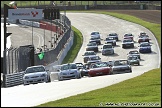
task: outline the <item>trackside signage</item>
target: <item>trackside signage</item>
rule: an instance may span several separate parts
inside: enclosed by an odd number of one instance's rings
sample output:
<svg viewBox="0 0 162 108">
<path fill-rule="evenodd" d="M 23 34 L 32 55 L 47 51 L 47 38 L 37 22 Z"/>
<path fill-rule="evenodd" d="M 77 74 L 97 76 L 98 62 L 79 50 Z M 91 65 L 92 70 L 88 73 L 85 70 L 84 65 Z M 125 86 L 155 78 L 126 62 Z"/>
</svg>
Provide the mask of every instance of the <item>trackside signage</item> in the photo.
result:
<svg viewBox="0 0 162 108">
<path fill-rule="evenodd" d="M 42 19 L 42 17 L 43 9 L 9 9 L 8 12 L 8 18 L 11 19 Z"/>
</svg>

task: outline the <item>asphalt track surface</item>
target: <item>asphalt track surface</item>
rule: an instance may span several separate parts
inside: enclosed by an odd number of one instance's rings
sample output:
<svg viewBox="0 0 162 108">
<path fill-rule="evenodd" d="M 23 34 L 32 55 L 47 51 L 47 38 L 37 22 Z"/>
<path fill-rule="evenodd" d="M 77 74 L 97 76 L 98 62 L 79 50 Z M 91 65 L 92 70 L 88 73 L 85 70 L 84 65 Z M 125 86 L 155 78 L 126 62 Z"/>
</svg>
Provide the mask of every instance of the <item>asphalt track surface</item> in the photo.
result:
<svg viewBox="0 0 162 108">
<path fill-rule="evenodd" d="M 139 25 L 110 16 L 101 14 L 85 13 L 67 13 L 68 18 L 71 20 L 71 24 L 77 28 L 79 30 L 80 30 L 84 38 L 82 47 L 81 48 L 79 52 L 77 57 L 74 62 L 83 62 L 83 58 L 82 56 L 85 51 L 85 49 L 86 45 L 89 40 L 91 31 L 98 31 L 102 34 L 101 38 L 105 39 L 107 34 L 113 32 L 115 32 L 119 34 L 119 42 L 118 40 L 117 45 L 114 49 L 116 54 L 109 56 L 102 56 L 100 51 L 102 46 L 103 45 L 99 45 L 99 52 L 96 54 L 100 56 L 102 61 L 116 60 L 121 59 L 126 59 L 126 54 L 131 50 L 138 50 L 138 45 L 137 40 L 138 34 L 142 31 L 146 32 L 150 37 L 151 38 L 152 52 L 153 53 L 147 54 L 141 54 L 141 65 L 139 66 L 132 66 L 132 73 L 117 74 L 93 77 L 84 77 L 80 79 L 74 79 L 70 80 L 60 81 L 55 80 L 50 83 L 45 83 L 33 84 L 26 86 L 21 85 L 13 87 L 7 88 L 1 88 L 1 105 L 2 107 L 7 106 L 15 107 L 24 106 L 22 107 L 28 106 L 26 107 L 38 105 L 47 102 L 52 101 L 63 98 L 79 94 L 93 90 L 101 88 L 115 84 L 123 81 L 140 75 L 150 70 L 157 68 L 159 68 L 161 60 L 161 58 L 159 48 L 154 36 L 149 30 Z M 124 33 L 132 33 L 134 36 L 135 44 L 135 48 L 127 49 L 122 49 L 121 46 L 121 39 L 122 41 Z M 103 39 L 101 42 L 102 44 L 104 43 Z"/>
<path fill-rule="evenodd" d="M 51 41 L 51 35 L 53 37 L 55 33 L 52 30 L 52 32 L 48 30 L 45 30 L 40 28 L 34 27 L 32 29 L 32 27 L 19 24 L 20 25 L 14 26 L 16 27 L 11 26 L 7 26 L 9 27 L 7 28 L 9 33 L 13 33 L 11 35 L 11 43 L 13 44 L 10 44 L 14 47 L 17 47 L 18 49 L 19 46 L 32 45 L 32 38 L 33 40 L 33 44 L 35 47 L 35 49 L 40 48 L 44 49 L 43 48 L 42 46 L 44 46 L 44 40 L 45 42 L 45 46 L 46 44 L 48 49 L 49 48 L 50 50 L 51 46 L 51 43 L 48 41 Z M 54 41 L 53 39 L 52 42 L 54 43 Z M 54 44 L 54 48 L 56 45 Z"/>
</svg>

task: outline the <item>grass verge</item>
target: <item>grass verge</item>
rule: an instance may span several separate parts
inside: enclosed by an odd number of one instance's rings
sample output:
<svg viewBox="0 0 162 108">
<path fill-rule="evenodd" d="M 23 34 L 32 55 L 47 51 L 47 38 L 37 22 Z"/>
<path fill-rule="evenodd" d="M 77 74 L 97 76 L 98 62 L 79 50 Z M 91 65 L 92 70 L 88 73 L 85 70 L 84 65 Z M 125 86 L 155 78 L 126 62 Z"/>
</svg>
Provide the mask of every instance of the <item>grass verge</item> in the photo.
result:
<svg viewBox="0 0 162 108">
<path fill-rule="evenodd" d="M 83 41 L 83 37 L 80 31 L 74 27 L 72 25 L 72 29 L 74 32 L 74 37 L 73 44 L 71 48 L 68 52 L 62 63 L 62 64 L 67 63 L 72 63 L 77 56 L 78 53 L 82 45 Z"/>
<path fill-rule="evenodd" d="M 86 93 L 80 94 L 66 98 L 54 101 L 39 105 L 38 107 L 87 107 L 91 107 L 108 106 L 117 105 L 115 106 L 119 107 L 123 105 L 128 107 L 130 103 L 135 106 L 139 105 L 147 107 L 150 106 L 161 106 L 161 68 L 157 68 L 149 71 L 139 76 L 113 85 L 103 88 L 91 91 Z M 161 25 L 157 24 L 150 23 L 142 20 L 133 16 L 126 15 L 108 12 L 101 12 L 99 13 L 106 14 L 132 22 L 139 24 L 145 27 L 151 31 L 155 36 L 158 41 L 161 50 Z M 76 38 L 81 38 L 76 34 L 75 34 Z M 70 58 L 73 57 L 67 55 L 69 59 Z M 78 30 L 74 29 L 72 30 L 76 31 L 75 30 L 78 32 Z M 67 61 L 64 62 L 68 62 L 68 59 Z M 73 49 L 72 47 L 71 50 Z"/>
<path fill-rule="evenodd" d="M 150 105 L 150 104 L 158 106 L 160 106 L 161 99 L 160 94 L 161 96 L 161 81 L 159 80 L 161 77 L 161 73 L 160 69 L 154 69 L 137 77 L 118 83 L 111 86 L 95 90 L 85 93 L 58 100 L 43 104 L 39 105 L 38 107 L 82 107 L 94 107 L 105 106 L 110 104 L 110 106 L 113 105 L 109 103 L 119 104 L 128 105 L 125 103 L 146 103 L 146 105 Z"/>
</svg>

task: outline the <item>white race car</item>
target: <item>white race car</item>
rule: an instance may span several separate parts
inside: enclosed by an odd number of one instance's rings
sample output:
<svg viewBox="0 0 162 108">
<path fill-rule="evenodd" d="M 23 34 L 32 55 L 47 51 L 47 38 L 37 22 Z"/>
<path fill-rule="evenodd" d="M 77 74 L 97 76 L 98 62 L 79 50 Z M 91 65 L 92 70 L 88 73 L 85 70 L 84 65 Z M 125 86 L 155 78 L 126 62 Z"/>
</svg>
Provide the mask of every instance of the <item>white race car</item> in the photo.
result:
<svg viewBox="0 0 162 108">
<path fill-rule="evenodd" d="M 87 63 L 88 64 L 90 65 L 92 63 L 101 62 L 101 58 L 97 55 L 92 55 L 90 56 L 89 57 Z"/>
<path fill-rule="evenodd" d="M 91 37 L 96 37 L 100 39 L 101 34 L 99 32 L 95 31 L 94 30 L 91 34 Z"/>
<path fill-rule="evenodd" d="M 114 46 L 113 48 L 112 44 L 104 44 L 102 48 L 101 47 L 102 51 L 102 55 L 105 55 L 114 54 Z"/>
<path fill-rule="evenodd" d="M 127 54 L 127 58 L 129 56 L 136 56 L 140 59 L 141 59 L 140 52 L 139 54 L 138 50 L 133 50 L 129 51 L 129 53 Z"/>
<path fill-rule="evenodd" d="M 50 82 L 50 74 L 48 70 L 47 71 L 43 65 L 39 65 L 35 66 L 27 67 L 27 68 L 24 73 L 23 80 L 24 85 L 32 84 L 44 82 L 47 82 L 45 83 Z"/>
<path fill-rule="evenodd" d="M 66 64 L 63 64 L 59 70 L 57 71 L 59 71 L 58 76 L 58 80 L 60 81 L 70 79 L 77 79 L 81 78 L 81 74 L 76 64 L 74 63 L 70 63 Z"/>
</svg>

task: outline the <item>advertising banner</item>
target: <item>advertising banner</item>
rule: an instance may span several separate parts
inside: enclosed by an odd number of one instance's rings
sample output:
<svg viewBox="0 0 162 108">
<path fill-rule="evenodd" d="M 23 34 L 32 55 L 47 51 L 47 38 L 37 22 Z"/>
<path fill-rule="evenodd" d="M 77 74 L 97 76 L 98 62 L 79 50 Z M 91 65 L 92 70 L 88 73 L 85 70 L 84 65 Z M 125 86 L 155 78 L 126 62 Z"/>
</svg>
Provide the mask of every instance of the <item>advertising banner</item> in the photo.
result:
<svg viewBox="0 0 162 108">
<path fill-rule="evenodd" d="M 8 18 L 11 19 L 42 19 L 42 17 L 43 9 L 9 9 L 8 12 Z"/>
</svg>

